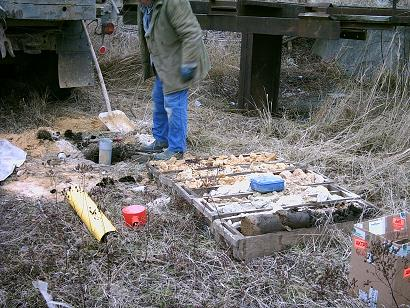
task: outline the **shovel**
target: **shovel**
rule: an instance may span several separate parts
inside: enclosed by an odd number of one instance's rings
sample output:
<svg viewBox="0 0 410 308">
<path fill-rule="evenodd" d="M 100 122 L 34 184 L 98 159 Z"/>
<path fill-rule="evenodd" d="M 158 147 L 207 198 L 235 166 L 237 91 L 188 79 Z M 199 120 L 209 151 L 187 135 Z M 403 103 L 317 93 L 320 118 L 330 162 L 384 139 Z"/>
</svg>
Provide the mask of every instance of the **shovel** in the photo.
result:
<svg viewBox="0 0 410 308">
<path fill-rule="evenodd" d="M 127 117 L 125 113 L 119 110 L 112 110 L 106 87 L 96 55 L 92 45 L 92 43 L 84 21 L 82 21 L 83 29 L 87 38 L 94 64 L 97 72 L 105 103 L 107 107 L 107 112 L 103 112 L 99 114 L 99 118 L 105 125 L 109 130 L 113 132 L 117 132 L 125 134 L 130 132 L 136 129 L 136 124 Z"/>
</svg>

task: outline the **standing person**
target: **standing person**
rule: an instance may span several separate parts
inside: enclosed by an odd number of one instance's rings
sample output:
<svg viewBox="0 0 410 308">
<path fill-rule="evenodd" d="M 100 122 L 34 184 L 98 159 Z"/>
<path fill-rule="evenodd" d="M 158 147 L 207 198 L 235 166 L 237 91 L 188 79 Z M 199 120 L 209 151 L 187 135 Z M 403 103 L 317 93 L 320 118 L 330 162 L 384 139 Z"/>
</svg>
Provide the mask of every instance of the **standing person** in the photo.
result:
<svg viewBox="0 0 410 308">
<path fill-rule="evenodd" d="M 152 92 L 153 106 L 153 124 L 152 131 L 155 141 L 143 149 L 148 152 L 164 151 L 154 155 L 154 160 L 167 160 L 173 157 L 181 158 L 186 150 L 186 143 L 188 119 L 188 88 L 196 81 L 203 79 L 207 74 L 210 68 L 208 57 L 202 38 L 202 31 L 188 0 L 140 0 L 139 21 L 141 54 L 143 63 L 144 78 L 147 79 L 155 75 L 156 77 Z"/>
</svg>

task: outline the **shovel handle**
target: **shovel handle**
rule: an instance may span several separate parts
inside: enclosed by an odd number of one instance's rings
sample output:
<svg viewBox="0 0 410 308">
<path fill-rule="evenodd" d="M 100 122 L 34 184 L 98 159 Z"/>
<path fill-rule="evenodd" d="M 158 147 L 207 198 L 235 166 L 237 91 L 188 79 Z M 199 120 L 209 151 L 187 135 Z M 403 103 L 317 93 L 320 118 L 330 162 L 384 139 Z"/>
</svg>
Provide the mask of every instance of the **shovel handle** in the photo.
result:
<svg viewBox="0 0 410 308">
<path fill-rule="evenodd" d="M 93 60 L 97 73 L 99 80 L 100 85 L 102 89 L 104 100 L 107 107 L 108 114 L 109 112 L 110 114 L 112 110 L 108 94 L 106 87 L 100 67 L 94 50 L 92 44 L 86 25 L 84 21 L 82 21 L 82 23 L 83 29 L 87 39 L 90 50 Z"/>
</svg>

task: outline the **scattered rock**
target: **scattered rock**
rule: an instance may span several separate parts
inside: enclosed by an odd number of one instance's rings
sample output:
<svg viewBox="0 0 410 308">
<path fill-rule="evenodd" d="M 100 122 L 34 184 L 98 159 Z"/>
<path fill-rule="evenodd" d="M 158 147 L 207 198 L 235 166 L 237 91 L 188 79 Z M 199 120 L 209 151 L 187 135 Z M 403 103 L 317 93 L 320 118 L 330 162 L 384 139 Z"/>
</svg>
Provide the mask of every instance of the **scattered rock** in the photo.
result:
<svg viewBox="0 0 410 308">
<path fill-rule="evenodd" d="M 138 174 L 136 178 L 136 181 L 140 183 L 141 182 L 145 179 L 144 178 L 141 174 Z"/>
<path fill-rule="evenodd" d="M 77 149 L 73 144 L 66 140 L 59 140 L 55 142 L 58 148 L 60 153 L 62 152 L 65 153 L 67 157 L 76 158 L 83 158 L 83 155 L 80 150 Z"/>
<path fill-rule="evenodd" d="M 160 211 L 164 208 L 170 203 L 171 199 L 169 196 L 165 196 L 158 198 L 147 204 L 147 208 L 151 209 Z"/>
<path fill-rule="evenodd" d="M 131 192 L 132 191 L 137 193 L 138 192 L 145 192 L 146 188 L 146 186 L 142 185 L 143 186 L 138 186 L 131 188 Z"/>
<path fill-rule="evenodd" d="M 82 163 L 80 164 L 79 164 L 74 168 L 75 170 L 83 173 L 87 172 L 91 172 L 93 169 L 93 167 L 92 166 L 87 164 Z"/>
<path fill-rule="evenodd" d="M 155 140 L 153 136 L 152 135 L 144 134 L 140 134 L 136 135 L 136 137 L 138 139 L 139 143 L 141 143 L 143 145 L 147 145 L 151 143 Z"/>
<path fill-rule="evenodd" d="M 18 170 L 16 174 L 18 177 L 19 177 L 25 174 L 26 172 L 26 170 Z"/>
</svg>

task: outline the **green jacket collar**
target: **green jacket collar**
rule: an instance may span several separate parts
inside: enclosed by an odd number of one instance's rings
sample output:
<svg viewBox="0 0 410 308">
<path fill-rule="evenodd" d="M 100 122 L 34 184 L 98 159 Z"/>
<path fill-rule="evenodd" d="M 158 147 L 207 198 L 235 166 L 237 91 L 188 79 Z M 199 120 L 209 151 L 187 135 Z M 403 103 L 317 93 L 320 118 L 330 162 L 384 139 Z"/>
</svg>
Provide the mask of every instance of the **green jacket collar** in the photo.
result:
<svg viewBox="0 0 410 308">
<path fill-rule="evenodd" d="M 148 37 L 151 35 L 153 27 L 154 27 L 156 19 L 160 10 L 159 9 L 163 4 L 164 0 L 154 0 L 153 5 L 153 13 L 150 24 L 151 32 L 146 34 L 146 37 Z"/>
</svg>

